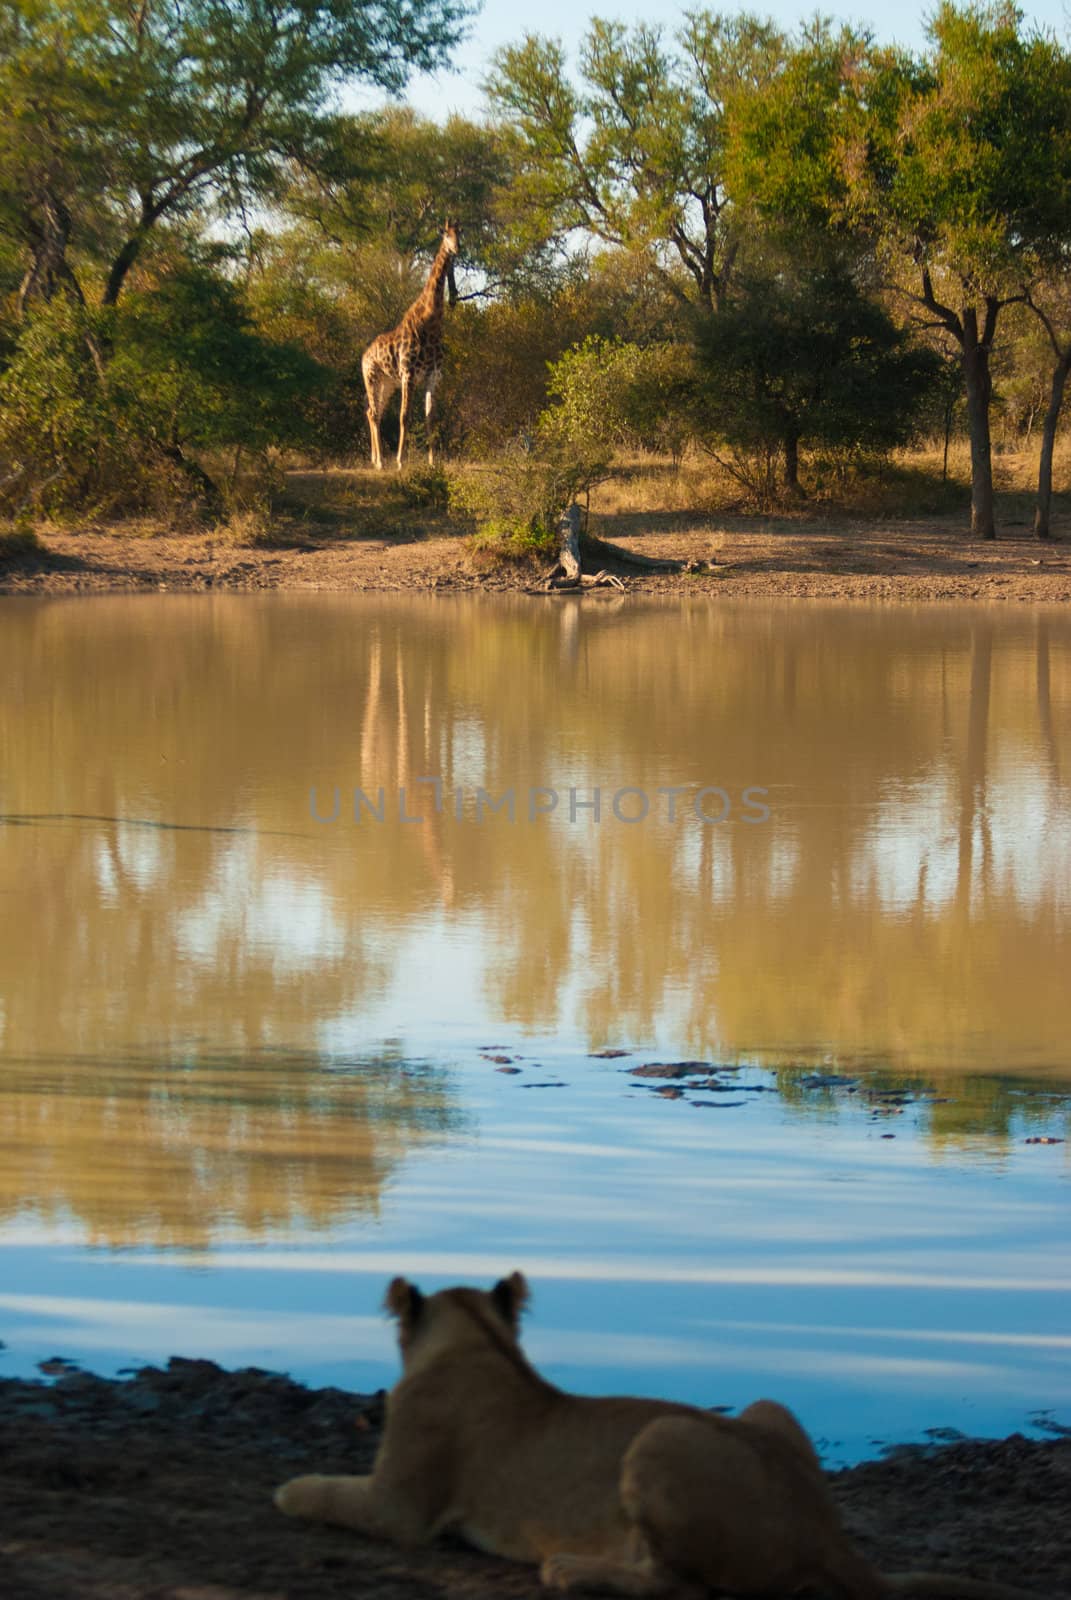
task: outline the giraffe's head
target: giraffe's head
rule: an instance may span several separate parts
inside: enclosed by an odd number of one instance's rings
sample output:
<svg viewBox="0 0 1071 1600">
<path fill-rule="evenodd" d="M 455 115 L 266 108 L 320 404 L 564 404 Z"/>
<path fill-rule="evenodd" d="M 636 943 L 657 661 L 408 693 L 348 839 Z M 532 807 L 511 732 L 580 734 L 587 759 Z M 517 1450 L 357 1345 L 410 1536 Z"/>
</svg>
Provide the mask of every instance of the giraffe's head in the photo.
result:
<svg viewBox="0 0 1071 1600">
<path fill-rule="evenodd" d="M 443 236 L 443 246 L 449 254 L 456 255 L 460 247 L 460 241 L 459 226 L 456 220 L 447 217 L 445 224 Z"/>
</svg>

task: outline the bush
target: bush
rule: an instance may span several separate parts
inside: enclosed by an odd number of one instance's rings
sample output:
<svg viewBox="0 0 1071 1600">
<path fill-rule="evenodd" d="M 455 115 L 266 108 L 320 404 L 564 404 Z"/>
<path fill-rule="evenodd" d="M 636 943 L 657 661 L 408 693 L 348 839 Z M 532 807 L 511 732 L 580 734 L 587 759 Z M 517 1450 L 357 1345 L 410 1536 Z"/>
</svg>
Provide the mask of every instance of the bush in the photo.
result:
<svg viewBox="0 0 1071 1600">
<path fill-rule="evenodd" d="M 120 397 L 100 379 L 104 352 L 114 319 L 109 313 L 93 312 L 59 296 L 50 304 L 37 306 L 22 328 L 11 362 L 0 377 L 0 476 L 7 484 L 8 503 L 32 503 L 38 510 L 98 498 L 105 483 L 127 487 L 134 477 L 128 415 Z"/>
<path fill-rule="evenodd" d="M 615 449 L 648 450 L 679 458 L 689 437 L 695 431 L 692 372 L 689 353 L 677 344 L 662 344 L 646 347 L 591 335 L 551 366 L 548 390 L 555 403 L 540 419 L 544 434 L 575 448 L 612 453 Z"/>
<path fill-rule="evenodd" d="M 407 507 L 417 510 L 446 510 L 450 499 L 450 487 L 446 472 L 441 466 L 411 466 L 399 476 L 395 484 L 399 497 Z"/>
<path fill-rule="evenodd" d="M 472 523 L 476 547 L 492 547 L 497 553 L 516 558 L 552 552 L 557 545 L 557 524 L 564 510 L 608 474 L 608 464 L 591 456 L 585 459 L 545 443 L 531 450 L 515 443 L 481 468 L 450 472 L 449 479 L 451 513 Z"/>
<path fill-rule="evenodd" d="M 482 309 L 466 303 L 449 310 L 445 322 L 445 355 L 442 385 L 437 396 L 438 432 L 444 447 L 453 453 L 492 454 L 520 436 L 533 433 L 547 401 L 548 367 L 584 330 L 566 301 L 531 299 L 515 302 L 494 302 Z"/>
<path fill-rule="evenodd" d="M 0 565 L 9 560 L 16 560 L 22 557 L 39 551 L 41 547 L 34 525 L 24 514 L 7 523 L 0 523 Z"/>
<path fill-rule="evenodd" d="M 196 500 L 217 511 L 225 498 L 199 461 L 197 453 L 227 450 L 265 459 L 270 448 L 303 441 L 302 401 L 323 382 L 320 367 L 296 349 L 267 340 L 254 329 L 236 287 L 205 268 L 183 264 L 150 289 L 129 296 L 119 309 L 92 310 L 61 296 L 35 308 L 22 327 L 14 355 L 0 378 L 0 479 L 15 478 L 20 503 L 28 497 L 40 509 L 86 508 L 161 511 Z"/>
<path fill-rule="evenodd" d="M 706 425 L 704 442 L 715 454 L 727 443 L 735 476 L 771 487 L 772 461 L 781 454 L 786 488 L 796 491 L 800 447 L 883 453 L 907 440 L 924 401 L 938 379 L 940 363 L 932 352 L 919 347 L 855 281 L 848 263 L 801 250 L 793 257 L 786 249 L 739 276 L 731 303 L 696 324 L 696 358 L 701 377 L 701 403 Z"/>
</svg>

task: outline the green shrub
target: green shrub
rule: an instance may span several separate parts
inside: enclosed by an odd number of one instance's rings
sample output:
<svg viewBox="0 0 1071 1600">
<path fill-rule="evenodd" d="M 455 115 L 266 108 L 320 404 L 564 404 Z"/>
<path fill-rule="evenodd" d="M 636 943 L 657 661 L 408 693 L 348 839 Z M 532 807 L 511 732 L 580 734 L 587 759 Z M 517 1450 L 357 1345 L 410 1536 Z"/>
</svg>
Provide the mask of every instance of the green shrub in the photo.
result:
<svg viewBox="0 0 1071 1600">
<path fill-rule="evenodd" d="M 645 449 L 679 457 L 689 437 L 695 432 L 691 357 L 682 346 L 667 343 L 646 347 L 591 335 L 550 366 L 549 393 L 555 403 L 543 413 L 539 424 L 545 436 L 577 449 L 611 453 L 617 449 Z"/>
<path fill-rule="evenodd" d="M 396 485 L 398 495 L 406 506 L 418 510 L 428 509 L 445 510 L 450 502 L 450 487 L 446 473 L 441 466 L 411 466 L 397 478 Z"/>
<path fill-rule="evenodd" d="M 114 321 L 112 314 L 92 311 L 60 295 L 50 304 L 37 306 L 21 328 L 16 349 L 0 381 L 0 475 L 7 483 L 8 504 L 32 503 L 38 511 L 98 498 L 105 482 L 126 487 L 134 476 L 132 458 L 136 453 L 127 427 L 129 419 L 123 397 L 102 381 L 103 355 Z"/>
<path fill-rule="evenodd" d="M 217 512 L 226 498 L 200 459 L 222 452 L 263 461 L 274 447 L 300 443 L 305 433 L 302 400 L 322 382 L 321 368 L 298 350 L 266 339 L 254 329 L 237 287 L 205 267 L 182 264 L 149 289 L 130 294 L 119 308 L 103 311 L 80 305 L 63 296 L 35 307 L 21 328 L 15 352 L 0 379 L 0 479 L 15 482 L 19 504 L 29 496 L 36 509 L 167 510 L 196 501 Z"/>
<path fill-rule="evenodd" d="M 608 474 L 608 463 L 591 456 L 585 458 L 540 441 L 532 450 L 513 444 L 480 468 L 453 472 L 449 476 L 451 513 L 472 523 L 474 543 L 479 547 L 490 547 L 500 554 L 516 557 L 552 552 L 557 542 L 557 524 L 564 510 Z"/>
</svg>

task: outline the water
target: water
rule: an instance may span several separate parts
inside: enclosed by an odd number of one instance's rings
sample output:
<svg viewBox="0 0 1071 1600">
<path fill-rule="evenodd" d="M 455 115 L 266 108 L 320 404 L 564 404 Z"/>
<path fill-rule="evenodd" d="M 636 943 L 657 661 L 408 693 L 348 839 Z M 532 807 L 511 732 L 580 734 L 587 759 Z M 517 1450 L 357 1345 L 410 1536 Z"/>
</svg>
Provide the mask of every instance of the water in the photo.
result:
<svg viewBox="0 0 1071 1600">
<path fill-rule="evenodd" d="M 766 1392 L 793 1404 L 836 1461 L 936 1428 L 995 1433 L 1071 1418 L 1071 1256 L 1066 1245 L 1071 1143 L 1071 624 L 1061 612 L 979 607 L 904 608 L 291 597 L 169 597 L 0 602 L 0 1350 L 0 1372 L 26 1372 L 54 1353 L 106 1370 L 178 1353 L 285 1368 L 309 1380 L 375 1387 L 393 1380 L 393 1342 L 378 1308 L 387 1279 L 400 1270 L 427 1287 L 524 1268 L 534 1286 L 528 1348 L 555 1380 L 593 1393 L 632 1388 L 733 1407 Z M 679 1061 L 712 1064 L 675 1077 L 634 1070 Z"/>
</svg>

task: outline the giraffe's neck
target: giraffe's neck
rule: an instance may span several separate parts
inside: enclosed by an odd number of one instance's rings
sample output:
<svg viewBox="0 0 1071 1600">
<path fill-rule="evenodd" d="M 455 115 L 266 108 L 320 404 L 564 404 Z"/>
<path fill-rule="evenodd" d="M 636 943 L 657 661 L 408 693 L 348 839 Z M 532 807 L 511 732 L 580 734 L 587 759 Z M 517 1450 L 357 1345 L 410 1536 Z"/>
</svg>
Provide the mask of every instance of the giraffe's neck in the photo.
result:
<svg viewBox="0 0 1071 1600">
<path fill-rule="evenodd" d="M 452 253 L 444 240 L 440 245 L 424 288 L 411 310 L 410 314 L 422 320 L 431 320 L 441 317 L 443 310 L 446 278 Z"/>
</svg>

